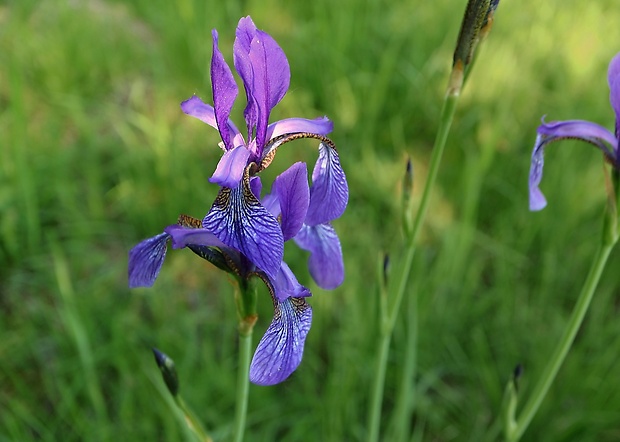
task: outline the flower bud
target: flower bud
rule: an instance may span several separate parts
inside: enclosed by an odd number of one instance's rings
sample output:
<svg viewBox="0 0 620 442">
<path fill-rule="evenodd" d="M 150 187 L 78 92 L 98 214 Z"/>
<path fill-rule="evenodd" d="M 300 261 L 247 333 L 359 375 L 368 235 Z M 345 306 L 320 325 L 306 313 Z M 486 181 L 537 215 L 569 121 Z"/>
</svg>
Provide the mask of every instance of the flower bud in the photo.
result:
<svg viewBox="0 0 620 442">
<path fill-rule="evenodd" d="M 172 396 L 176 397 L 178 393 L 179 387 L 177 372 L 176 371 L 174 361 L 165 354 L 157 349 L 155 348 L 151 348 L 154 354 L 155 360 L 162 373 L 162 376 L 166 385 Z"/>
<path fill-rule="evenodd" d="M 458 95 L 462 86 L 465 72 L 467 68 L 472 62 L 478 43 L 487 36 L 493 24 L 494 14 L 500 0 L 469 0 L 463 18 L 453 57 L 453 66 L 449 86 L 449 95 Z"/>
</svg>

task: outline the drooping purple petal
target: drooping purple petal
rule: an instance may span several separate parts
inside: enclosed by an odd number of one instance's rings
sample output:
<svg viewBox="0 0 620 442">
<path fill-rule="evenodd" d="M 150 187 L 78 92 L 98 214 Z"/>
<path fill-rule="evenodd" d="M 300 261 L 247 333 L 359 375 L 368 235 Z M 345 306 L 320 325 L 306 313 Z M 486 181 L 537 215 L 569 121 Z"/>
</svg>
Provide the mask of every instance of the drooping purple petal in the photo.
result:
<svg viewBox="0 0 620 442">
<path fill-rule="evenodd" d="M 266 139 L 269 140 L 284 134 L 297 133 L 302 133 L 306 132 L 321 135 L 328 135 L 333 129 L 333 122 L 324 116 L 315 119 L 293 118 L 284 119 L 273 123 L 268 126 L 267 131 Z"/>
<path fill-rule="evenodd" d="M 143 287 L 151 287 L 154 283 L 161 269 L 166 255 L 167 247 L 167 241 L 171 236 L 164 232 L 154 237 L 145 240 L 136 245 L 129 251 L 128 270 L 128 279 L 130 288 Z"/>
<path fill-rule="evenodd" d="M 576 120 L 556 121 L 547 123 L 543 122 L 538 128 L 537 133 L 545 136 L 544 144 L 564 139 L 578 139 L 594 145 L 603 151 L 612 161 L 615 157 L 614 149 L 617 144 L 617 139 L 609 130 L 604 127 L 592 122 L 581 120 Z M 608 145 L 612 146 L 611 149 Z"/>
<path fill-rule="evenodd" d="M 538 135 L 536 141 L 533 151 L 529 176 L 529 207 L 531 211 L 538 211 L 543 209 L 547 204 L 546 199 L 540 190 L 539 187 L 542 177 L 544 161 L 544 152 L 543 147 L 544 143 L 543 139 L 544 135 Z"/>
<path fill-rule="evenodd" d="M 249 55 L 253 74 L 251 94 L 256 102 L 258 112 L 256 123 L 256 132 L 257 156 L 261 156 L 266 140 L 266 135 L 269 117 L 271 111 L 287 92 L 290 82 L 290 68 L 286 56 L 280 47 L 270 35 L 257 29 L 251 44 Z"/>
<path fill-rule="evenodd" d="M 265 272 L 270 278 L 275 279 L 283 257 L 283 236 L 277 219 L 265 209 L 253 194 L 249 182 L 249 173 L 247 169 L 241 184 L 235 188 L 225 188 L 221 189 L 209 212 L 203 220 L 203 227 L 210 231 L 226 245 L 240 251 L 255 265 Z"/>
<path fill-rule="evenodd" d="M 339 157 L 336 149 L 321 141 L 319 148 L 319 157 L 314 168 L 312 178 L 313 183 L 310 189 L 310 203 L 305 223 L 309 225 L 316 225 L 326 223 L 341 216 L 345 209 L 348 201 L 348 186 L 344 172 L 340 164 Z"/>
<path fill-rule="evenodd" d="M 299 230 L 303 225 L 309 205 L 310 192 L 309 190 L 306 163 L 297 162 L 277 177 L 273 183 L 272 193 L 277 196 L 281 213 L 281 226 L 284 242 L 296 235 Z"/>
<path fill-rule="evenodd" d="M 288 298 L 283 301 L 274 300 L 274 317 L 271 324 L 260 341 L 253 357 L 250 368 L 250 381 L 259 385 L 273 385 L 281 382 L 288 378 L 293 371 L 298 367 L 302 359 L 305 341 L 311 325 L 312 317 L 312 309 L 303 298 Z"/>
<path fill-rule="evenodd" d="M 344 281 L 344 268 L 342 251 L 339 239 L 333 227 L 328 224 L 321 224 L 313 226 L 304 225 L 294 240 L 300 248 L 310 251 L 310 255 L 308 263 L 310 274 L 318 285 L 325 289 L 333 289 L 339 286 Z"/>
<path fill-rule="evenodd" d="M 608 82 L 610 90 L 610 99 L 611 105 L 614 110 L 616 118 L 616 136 L 620 137 L 619 131 L 620 115 L 620 53 L 618 53 L 610 62 L 608 70 Z"/>
<path fill-rule="evenodd" d="M 234 188 L 238 186 L 241 180 L 250 155 L 250 151 L 246 149 L 242 144 L 230 150 L 228 150 L 220 159 L 213 175 L 209 178 L 209 182 L 217 184 L 223 187 L 229 187 Z"/>
<path fill-rule="evenodd" d="M 226 149 L 229 151 L 234 147 L 233 142 L 234 132 L 231 133 L 228 123 L 231 110 L 238 93 L 238 89 L 232 73 L 230 69 L 218 47 L 218 35 L 216 30 L 212 30 L 213 46 L 213 52 L 211 62 L 211 75 L 212 89 L 215 112 L 215 120 Z"/>
<path fill-rule="evenodd" d="M 253 129 L 256 127 L 257 121 L 258 110 L 256 102 L 252 94 L 253 88 L 253 71 L 250 56 L 251 43 L 256 33 L 257 29 L 251 18 L 248 16 L 240 19 L 236 30 L 236 36 L 233 48 L 233 56 L 235 68 L 239 74 L 243 82 L 247 100 L 247 104 L 244 112 L 244 116 L 247 126 L 248 136 L 248 140 L 252 139 L 253 135 Z"/>
<path fill-rule="evenodd" d="M 557 141 L 567 139 L 577 139 L 591 144 L 599 148 L 612 163 L 616 164 L 617 159 L 615 149 L 618 142 L 611 132 L 599 125 L 591 122 L 580 120 L 573 120 L 545 123 L 543 119 L 543 123 L 537 129 L 538 134 L 532 154 L 532 158 L 528 183 L 529 187 L 529 200 L 530 210 L 535 211 L 543 209 L 547 203 L 545 198 L 539 188 L 540 183 L 542 179 L 544 160 L 544 150 L 548 144 Z"/>
</svg>

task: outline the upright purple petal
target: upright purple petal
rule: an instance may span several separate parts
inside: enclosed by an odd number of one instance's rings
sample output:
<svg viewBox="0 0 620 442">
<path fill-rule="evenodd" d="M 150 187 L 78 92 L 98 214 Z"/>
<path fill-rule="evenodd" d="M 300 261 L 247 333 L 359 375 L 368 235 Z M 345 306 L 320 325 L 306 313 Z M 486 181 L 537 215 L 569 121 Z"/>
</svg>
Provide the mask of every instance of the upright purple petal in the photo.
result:
<svg viewBox="0 0 620 442">
<path fill-rule="evenodd" d="M 213 51 L 211 63 L 211 78 L 216 122 L 226 149 L 230 151 L 233 147 L 233 138 L 235 134 L 229 130 L 228 122 L 231 110 L 238 93 L 238 89 L 232 73 L 230 69 L 218 47 L 218 35 L 216 30 L 212 30 L 213 44 Z"/>
<path fill-rule="evenodd" d="M 256 102 L 258 112 L 256 126 L 257 154 L 260 158 L 265 143 L 269 116 L 271 111 L 287 92 L 290 82 L 290 68 L 284 52 L 271 36 L 263 31 L 257 30 L 251 44 L 249 56 L 252 67 L 253 77 L 251 94 Z"/>
<path fill-rule="evenodd" d="M 610 90 L 610 102 L 615 114 L 615 134 L 617 138 L 620 138 L 620 52 L 611 60 L 608 71 L 608 82 Z M 618 153 L 620 146 L 616 145 L 613 149 Z"/>
<path fill-rule="evenodd" d="M 226 245 L 240 251 L 255 265 L 265 272 L 271 279 L 275 279 L 283 257 L 283 247 L 284 243 L 281 229 L 277 219 L 264 208 L 252 192 L 249 182 L 249 173 L 247 169 L 240 187 L 221 189 L 209 212 L 203 220 L 203 227 L 211 232 Z"/>
<path fill-rule="evenodd" d="M 243 82 L 247 99 L 247 104 L 244 113 L 248 131 L 248 140 L 253 137 L 253 129 L 256 127 L 258 111 L 257 104 L 253 96 L 253 73 L 252 64 L 250 58 L 251 43 L 256 33 L 257 29 L 251 18 L 248 16 L 240 19 L 237 27 L 235 40 L 233 50 L 235 68 L 239 74 Z"/>
<path fill-rule="evenodd" d="M 209 182 L 217 184 L 223 187 L 229 187 L 234 188 L 238 186 L 241 181 L 244 171 L 247 165 L 250 152 L 242 144 L 226 152 L 219 161 L 215 171 L 209 180 Z"/>
<path fill-rule="evenodd" d="M 281 382 L 288 378 L 293 371 L 298 367 L 302 359 L 305 341 L 311 325 L 312 317 L 312 309 L 303 298 L 288 298 L 283 301 L 274 300 L 274 317 L 272 322 L 259 343 L 250 366 L 250 381 L 259 385 L 273 385 Z"/>
<path fill-rule="evenodd" d="M 130 288 L 143 287 L 151 287 L 154 283 L 161 269 L 166 255 L 167 247 L 167 242 L 170 237 L 167 233 L 162 233 L 154 237 L 145 240 L 136 245 L 129 251 L 128 270 L 128 279 Z"/>
<path fill-rule="evenodd" d="M 311 133 L 321 135 L 328 135 L 333 129 L 333 122 L 324 116 L 315 119 L 293 118 L 284 119 L 273 123 L 268 126 L 266 138 L 270 140 L 284 134 L 297 133 Z"/>
<path fill-rule="evenodd" d="M 314 168 L 312 177 L 313 183 L 310 189 L 310 203 L 305 223 L 309 225 L 316 225 L 326 223 L 341 216 L 345 209 L 348 201 L 348 186 L 344 172 L 340 164 L 339 157 L 336 149 L 321 141 L 319 148 L 319 157 Z"/>
<path fill-rule="evenodd" d="M 297 162 L 275 179 L 272 191 L 277 196 L 281 213 L 281 226 L 284 242 L 296 235 L 304 223 L 309 205 L 310 192 L 309 190 L 306 163 Z"/>
<path fill-rule="evenodd" d="M 314 226 L 305 225 L 295 237 L 294 240 L 300 248 L 310 251 L 310 255 L 308 263 L 310 274 L 318 285 L 325 289 L 333 289 L 339 286 L 344 281 L 344 268 L 342 251 L 339 239 L 333 227 L 328 224 L 321 224 Z"/>
</svg>

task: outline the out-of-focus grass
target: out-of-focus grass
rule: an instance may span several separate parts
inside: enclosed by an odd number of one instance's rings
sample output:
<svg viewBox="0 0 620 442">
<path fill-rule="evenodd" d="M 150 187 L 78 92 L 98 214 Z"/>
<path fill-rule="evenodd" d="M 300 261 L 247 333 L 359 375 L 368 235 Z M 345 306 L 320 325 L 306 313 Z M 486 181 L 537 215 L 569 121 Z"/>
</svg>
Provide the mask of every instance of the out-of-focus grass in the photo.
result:
<svg viewBox="0 0 620 442">
<path fill-rule="evenodd" d="M 359 440 L 363 436 L 376 333 L 375 267 L 382 252 L 398 249 L 400 189 L 406 154 L 413 156 L 418 192 L 423 181 L 464 1 L 413 2 L 357 1 L 286 3 L 273 0 L 240 2 L 44 1 L 6 2 L 0 10 L 0 440 L 182 440 L 187 437 L 162 398 L 150 349 L 155 344 L 176 360 L 183 393 L 219 441 L 228 439 L 234 404 L 236 327 L 232 291 L 224 275 L 186 252 L 171 252 L 154 289 L 129 291 L 126 287 L 126 253 L 138 240 L 158 233 L 180 213 L 203 216 L 218 190 L 207 182 L 219 156 L 217 132 L 181 113 L 177 103 L 195 93 L 209 101 L 210 29 L 219 29 L 220 46 L 229 61 L 237 18 L 248 14 L 279 41 L 288 56 L 292 71 L 291 89 L 272 117 L 328 115 L 335 123 L 334 137 L 352 190 L 349 211 L 336 223 L 345 253 L 347 280 L 340 289 L 325 293 L 311 284 L 303 253 L 287 247 L 287 259 L 302 281 L 313 288 L 314 321 L 301 368 L 284 384 L 271 388 L 251 387 L 248 440 Z M 551 205 L 540 214 L 527 212 L 527 174 L 536 125 L 544 113 L 551 119 L 584 118 L 613 127 L 605 75 L 608 61 L 620 48 L 619 14 L 612 0 L 597 2 L 527 0 L 500 4 L 491 38 L 485 44 L 457 111 L 411 284 L 420 295 L 420 343 L 412 425 L 425 441 L 486 440 L 498 412 L 504 384 L 519 361 L 526 367 L 519 392 L 526 396 L 556 341 L 582 283 L 597 242 L 605 195 L 600 156 L 587 146 L 569 142 L 549 149 L 543 187 Z M 576 345 L 525 438 L 531 441 L 612 441 L 620 439 L 620 387 L 614 372 L 620 351 L 616 276 L 617 257 L 613 256 Z M 388 425 L 404 355 L 406 323 L 404 314 L 393 343 L 386 390 L 384 431 Z M 313 144 L 297 143 L 282 150 L 272 168 L 281 170 L 292 160 L 314 161 Z M 263 295 L 257 336 L 267 327 L 272 312 L 267 295 Z M 244 105 L 241 99 L 234 110 L 238 122 Z"/>
</svg>

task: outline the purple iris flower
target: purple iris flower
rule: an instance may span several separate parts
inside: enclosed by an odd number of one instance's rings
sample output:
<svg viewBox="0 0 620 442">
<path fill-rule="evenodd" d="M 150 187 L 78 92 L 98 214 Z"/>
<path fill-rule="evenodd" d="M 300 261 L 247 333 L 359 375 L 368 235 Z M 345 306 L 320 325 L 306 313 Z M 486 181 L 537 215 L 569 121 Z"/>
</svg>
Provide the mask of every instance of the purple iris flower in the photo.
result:
<svg viewBox="0 0 620 442">
<path fill-rule="evenodd" d="M 292 239 L 299 247 L 310 252 L 309 265 L 310 274 L 319 286 L 326 289 L 337 288 L 345 277 L 340 241 L 330 222 L 342 215 L 348 200 L 348 186 L 333 142 L 324 136 L 332 130 L 332 123 L 326 118 L 311 120 L 292 118 L 268 124 L 269 112 L 283 97 L 289 85 L 290 73 L 287 60 L 280 48 L 269 35 L 257 29 L 250 17 L 240 19 L 234 46 L 235 66 L 245 86 L 248 103 L 244 113 L 248 131 L 248 143 L 228 117 L 237 93 L 236 83 L 217 46 L 217 32 L 213 31 L 213 55 L 211 68 L 214 108 L 194 96 L 181 104 L 182 110 L 218 129 L 222 138 L 221 146 L 225 152 L 210 180 L 222 186 L 209 212 L 202 221 L 182 214 L 177 224 L 166 227 L 162 233 L 139 243 L 129 253 L 129 287 L 151 287 L 156 280 L 165 259 L 168 240 L 174 249 L 186 247 L 218 267 L 236 276 L 242 284 L 255 275 L 263 280 L 269 289 L 274 307 L 274 319 L 259 343 L 250 367 L 250 381 L 262 385 L 272 385 L 283 381 L 295 370 L 301 361 L 305 340 L 311 324 L 312 311 L 305 298 L 311 295 L 310 291 L 299 283 L 283 258 L 285 242 Z M 313 138 L 319 140 L 319 156 L 312 174 L 312 186 L 308 185 L 308 173 L 306 163 L 295 163 L 274 180 L 270 194 L 261 197 L 262 183 L 257 174 L 269 166 L 278 148 L 285 143 L 300 138 Z"/>
<path fill-rule="evenodd" d="M 313 176 L 314 183 L 306 225 L 314 227 L 328 223 L 343 213 L 348 200 L 348 186 L 333 143 L 324 136 L 333 129 L 333 123 L 325 117 L 315 119 L 291 118 L 268 124 L 270 112 L 281 101 L 288 89 L 290 81 L 290 69 L 285 54 L 272 37 L 257 28 L 249 16 L 239 20 L 233 52 L 234 64 L 244 85 L 247 99 L 244 115 L 247 128 L 247 139 L 228 117 L 239 92 L 232 72 L 218 48 L 217 31 L 213 31 L 213 53 L 211 64 L 213 107 L 194 96 L 180 104 L 183 112 L 217 128 L 222 138 L 220 145 L 224 152 L 210 181 L 223 187 L 211 209 L 203 220 L 203 227 L 208 229 L 225 244 L 240 251 L 272 278 L 276 277 L 283 255 L 283 237 L 276 219 L 242 184 L 242 177 L 247 171 L 252 177 L 270 165 L 280 145 L 299 138 L 315 138 L 319 140 L 319 157 Z M 315 239 L 326 238 L 327 233 L 317 228 L 309 229 Z M 298 242 L 302 247 L 316 250 L 316 246 L 304 242 L 302 237 Z"/>
<path fill-rule="evenodd" d="M 529 200 L 530 210 L 535 211 L 541 210 L 546 206 L 547 202 L 539 187 L 541 181 L 544 161 L 543 154 L 544 149 L 549 143 L 565 139 L 578 139 L 589 143 L 600 149 L 606 158 L 616 169 L 620 169 L 619 147 L 620 139 L 620 52 L 611 60 L 608 70 L 608 82 L 610 90 L 610 101 L 616 117 L 615 124 L 615 130 L 613 134 L 607 129 L 595 123 L 579 120 L 573 120 L 545 123 L 543 118 L 543 124 L 536 129 L 538 134 L 533 152 L 529 177 Z"/>
</svg>

